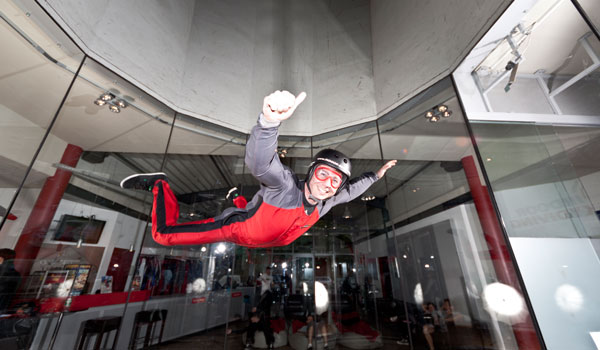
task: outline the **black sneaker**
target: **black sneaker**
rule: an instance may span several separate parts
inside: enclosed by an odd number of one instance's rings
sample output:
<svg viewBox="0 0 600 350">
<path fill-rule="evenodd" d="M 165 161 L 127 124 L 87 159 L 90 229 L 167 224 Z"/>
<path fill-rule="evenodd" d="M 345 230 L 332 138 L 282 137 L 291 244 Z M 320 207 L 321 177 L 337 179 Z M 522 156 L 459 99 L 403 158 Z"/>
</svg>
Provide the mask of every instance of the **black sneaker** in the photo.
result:
<svg viewBox="0 0 600 350">
<path fill-rule="evenodd" d="M 237 197 L 239 196 L 239 192 L 237 187 L 232 187 L 228 192 L 226 196 L 226 199 L 230 199 L 232 200 Z"/>
<path fill-rule="evenodd" d="M 123 179 L 120 184 L 121 188 L 127 189 L 144 190 L 150 191 L 154 185 L 157 180 L 167 180 L 166 174 L 162 172 L 158 172 L 156 173 L 134 174 Z"/>
</svg>

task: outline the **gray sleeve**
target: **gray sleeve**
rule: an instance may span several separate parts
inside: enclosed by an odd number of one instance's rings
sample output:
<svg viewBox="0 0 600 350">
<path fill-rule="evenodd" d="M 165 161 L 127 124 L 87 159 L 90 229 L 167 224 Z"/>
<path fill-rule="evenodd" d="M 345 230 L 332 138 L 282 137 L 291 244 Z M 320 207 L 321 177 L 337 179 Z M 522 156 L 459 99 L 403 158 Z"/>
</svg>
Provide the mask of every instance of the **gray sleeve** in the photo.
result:
<svg viewBox="0 0 600 350">
<path fill-rule="evenodd" d="M 349 202 L 356 198 L 366 191 L 370 186 L 378 180 L 377 175 L 373 172 L 367 172 L 356 178 L 350 180 L 349 184 L 339 193 L 327 201 L 324 207 L 325 211 L 323 214 L 330 210 L 333 206 L 344 203 Z"/>
<path fill-rule="evenodd" d="M 261 113 L 257 124 L 252 130 L 246 146 L 245 162 L 251 172 L 258 181 L 269 187 L 280 187 L 290 180 L 289 175 L 281 163 L 277 154 L 277 148 L 278 130 L 279 122 L 274 123 L 267 121 Z"/>
</svg>

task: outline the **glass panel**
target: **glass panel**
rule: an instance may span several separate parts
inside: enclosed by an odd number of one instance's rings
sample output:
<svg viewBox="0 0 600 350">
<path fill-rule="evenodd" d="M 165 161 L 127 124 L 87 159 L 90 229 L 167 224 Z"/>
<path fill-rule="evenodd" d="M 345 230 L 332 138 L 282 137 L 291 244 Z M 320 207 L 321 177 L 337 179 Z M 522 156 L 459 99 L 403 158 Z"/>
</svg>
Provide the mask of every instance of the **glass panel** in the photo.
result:
<svg viewBox="0 0 600 350">
<path fill-rule="evenodd" d="M 105 335 L 111 345 L 122 321 L 130 322 L 118 334 L 115 347 L 126 347 L 131 338 L 135 318 L 142 322 L 141 310 L 165 309 L 172 316 L 176 311 L 153 304 L 141 303 L 154 296 L 185 294 L 185 261 L 175 252 L 157 252 L 141 247 L 151 206 L 151 194 L 146 191 L 137 192 L 120 188 L 120 180 L 133 173 L 160 169 L 174 113 L 141 91 L 93 61 L 87 59 L 35 163 L 31 174 L 39 174 L 40 180 L 25 186 L 14 204 L 29 210 L 17 235 L 19 248 L 23 258 L 16 261 L 22 272 L 24 284 L 20 299 L 37 305 L 41 317 L 32 348 L 48 348 L 53 340 L 55 348 L 73 348 L 87 339 L 82 329 L 114 329 Z M 138 303 L 125 311 L 125 301 Z M 105 95 L 105 103 L 96 102 Z M 57 334 L 55 339 L 44 334 Z M 62 311 L 63 318 L 56 317 Z"/>
<path fill-rule="evenodd" d="M 600 132 L 598 127 L 599 87 L 598 83 L 600 43 L 571 1 L 538 1 L 531 8 L 509 20 L 524 24 L 524 32 L 517 26 L 509 35 L 523 39 L 518 51 L 524 56 L 514 81 L 506 92 L 506 80 L 489 92 L 490 112 L 519 112 L 514 114 L 473 113 L 472 127 L 516 261 L 545 344 L 549 348 L 597 349 L 593 339 L 598 330 L 588 325 L 598 323 L 599 317 L 590 310 L 598 305 L 596 276 L 600 273 L 597 238 L 600 227 L 598 216 L 598 148 Z M 473 54 L 471 63 L 480 78 L 492 56 L 503 55 L 514 58 L 514 50 L 499 46 L 481 62 L 476 61 L 486 53 L 480 50 Z M 465 80 L 459 78 L 467 110 L 477 110 L 478 99 L 467 91 Z M 597 16 L 598 2 L 580 1 L 587 13 Z M 503 122 L 483 121 L 489 117 Z M 565 325 L 566 317 L 573 321 Z M 554 117 L 541 114 L 560 114 Z"/>
<path fill-rule="evenodd" d="M 24 15 L 23 10 L 11 1 L 3 1 L 0 5 L 0 43 L 2 47 L 0 54 L 0 141 L 1 145 L 0 188 L 0 247 L 13 249 L 17 242 L 18 234 L 28 214 L 28 208 L 15 206 L 13 200 L 40 144 L 73 78 L 74 74 L 83 58 L 83 54 L 60 31 L 45 33 L 37 22 L 37 15 Z M 24 186 L 40 186 L 46 176 L 37 169 L 33 169 Z M 0 314 L 9 306 L 2 302 Z"/>
<path fill-rule="evenodd" d="M 600 3 L 594 0 L 577 0 L 577 1 L 583 9 L 593 24 L 596 28 L 600 28 Z"/>
<path fill-rule="evenodd" d="M 384 342 L 378 300 L 382 300 L 382 281 L 375 256 L 386 255 L 386 246 L 371 246 L 372 237 L 379 235 L 385 231 L 386 212 L 383 205 L 386 195 L 386 182 L 382 180 L 376 182 L 358 197 L 347 203 L 336 206 L 311 229 L 315 243 L 315 296 L 315 314 L 320 320 L 320 330 L 327 337 L 317 341 L 333 343 L 349 346 L 365 341 L 372 346 L 382 346 Z M 332 148 L 342 152 L 351 159 L 353 179 L 365 173 L 378 171 L 382 164 L 376 123 L 371 122 L 320 135 L 313 137 L 314 154 L 325 148 Z"/>
<path fill-rule="evenodd" d="M 431 87 L 413 102 L 397 109 L 379 123 L 384 158 L 399 158 L 398 165 L 390 170 L 386 176 L 389 190 L 385 203 L 392 226 L 387 237 L 382 235 L 372 240 L 371 246 L 380 246 L 386 243 L 396 245 L 393 250 L 382 252 L 370 265 L 378 268 L 383 287 L 391 286 L 391 298 L 378 301 L 379 309 L 389 310 L 390 313 L 381 312 L 379 317 L 385 334 L 400 342 L 410 344 L 415 348 L 521 348 L 533 336 L 535 342 L 535 333 L 517 281 L 509 258 L 497 256 L 507 248 L 490 201 L 477 168 L 473 149 L 458 101 L 448 79 Z M 514 294 L 512 300 L 505 294 L 506 308 L 493 304 L 497 297 L 494 293 L 494 288 L 505 288 Z M 482 227 L 482 220 L 489 226 Z M 445 118 L 443 112 L 451 112 Z"/>
<path fill-rule="evenodd" d="M 516 256 L 546 343 L 553 347 L 566 346 L 567 342 L 581 349 L 594 349 L 589 333 L 596 331 L 594 327 L 583 326 L 598 321 L 597 315 L 587 310 L 600 302 L 594 291 L 599 286 L 589 277 L 600 274 L 598 239 L 600 228 L 598 198 L 598 184 L 600 180 L 597 151 L 600 144 L 600 129 L 596 127 L 570 127 L 518 124 L 473 123 L 473 129 L 478 139 L 482 156 L 487 159 L 486 168 Z M 556 319 L 555 314 L 568 313 L 580 326 L 568 326 Z M 519 144 L 519 152 L 508 153 Z M 560 329 L 560 337 L 556 332 Z"/>
</svg>

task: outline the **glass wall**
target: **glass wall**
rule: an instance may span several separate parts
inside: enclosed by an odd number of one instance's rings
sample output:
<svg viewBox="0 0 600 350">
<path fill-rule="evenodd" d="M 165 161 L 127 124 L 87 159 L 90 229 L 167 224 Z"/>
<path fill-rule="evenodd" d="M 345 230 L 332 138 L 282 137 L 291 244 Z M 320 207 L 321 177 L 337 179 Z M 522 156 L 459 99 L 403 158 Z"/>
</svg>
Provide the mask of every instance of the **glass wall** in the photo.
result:
<svg viewBox="0 0 600 350">
<path fill-rule="evenodd" d="M 13 201 L 15 194 L 20 191 L 25 174 L 29 174 L 24 186 L 40 186 L 46 176 L 37 169 L 30 169 L 31 161 L 38 150 L 46 132 L 59 108 L 77 69 L 83 59 L 83 53 L 61 32 L 47 33 L 40 35 L 41 30 L 36 23 L 29 18 L 22 15 L 21 10 L 10 1 L 0 3 L 0 30 L 3 50 L 0 56 L 0 110 L 1 116 L 0 139 L 2 143 L 2 166 L 0 176 L 0 222 L 2 229 L 0 236 L 0 246 L 12 246 L 16 243 L 18 227 L 28 213 L 26 207 L 20 208 Z M 56 63 L 55 59 L 61 59 L 61 64 Z"/>
<path fill-rule="evenodd" d="M 600 230 L 598 185 L 600 180 L 597 151 L 600 144 L 600 114 L 598 110 L 598 70 L 600 66 L 600 42 L 572 2 L 539 1 L 522 17 L 508 18 L 516 25 L 514 32 L 505 26 L 507 37 L 493 48 L 487 57 L 480 52 L 473 56 L 473 71 L 459 69 L 456 77 L 465 107 L 470 113 L 471 126 L 500 214 L 540 328 L 545 345 L 549 348 L 596 349 L 600 343 L 596 325 L 600 320 L 594 311 L 598 306 L 596 276 L 600 275 L 598 236 Z M 579 1 L 594 23 L 598 10 L 597 2 Z M 480 88 L 469 91 L 469 78 Z M 519 64 L 509 68 L 502 66 L 507 61 Z M 486 107 L 484 112 L 478 106 L 478 99 Z M 508 40 L 513 40 L 514 48 L 510 48 Z"/>
<path fill-rule="evenodd" d="M 234 205 L 231 188 L 250 201 L 261 187 L 243 162 L 248 135 L 179 114 L 81 52 L 66 38 L 36 26 L 36 17 L 7 2 L 0 5 L 3 51 L 0 93 L 2 133 L 0 205 L 0 239 L 3 288 L 0 323 L 1 339 L 20 348 L 91 348 L 97 340 L 120 349 L 162 343 L 159 348 L 196 347 L 242 349 L 247 341 L 252 309 L 260 305 L 277 346 L 305 350 L 310 340 L 316 348 L 328 348 L 493 349 L 569 348 L 566 343 L 591 348 L 597 320 L 594 276 L 598 266 L 598 146 L 597 107 L 598 41 L 570 3 L 549 1 L 528 13 L 510 41 L 519 43 L 510 70 L 503 61 L 512 43 L 507 39 L 495 43 L 496 50 L 466 74 L 475 94 L 463 99 L 467 113 L 475 109 L 469 102 L 479 101 L 468 131 L 462 106 L 448 77 L 377 120 L 311 137 L 280 136 L 276 157 L 304 181 L 314 154 L 326 148 L 338 149 L 352 159 L 352 176 L 377 171 L 387 160 L 398 159 L 398 164 L 360 196 L 337 206 L 291 244 L 279 247 L 250 248 L 225 242 L 193 245 L 162 246 L 152 238 L 152 192 L 120 189 L 120 180 L 134 173 L 166 172 L 178 209 L 176 221 L 183 224 L 208 220 Z M 535 34 L 561 29 L 552 16 L 576 21 L 559 54 L 549 54 Z M 497 121 L 509 113 L 520 116 L 520 123 Z M 265 332 L 258 333 L 254 345 L 266 347 Z M 564 319 L 572 320 L 573 327 L 564 328 Z"/>
</svg>

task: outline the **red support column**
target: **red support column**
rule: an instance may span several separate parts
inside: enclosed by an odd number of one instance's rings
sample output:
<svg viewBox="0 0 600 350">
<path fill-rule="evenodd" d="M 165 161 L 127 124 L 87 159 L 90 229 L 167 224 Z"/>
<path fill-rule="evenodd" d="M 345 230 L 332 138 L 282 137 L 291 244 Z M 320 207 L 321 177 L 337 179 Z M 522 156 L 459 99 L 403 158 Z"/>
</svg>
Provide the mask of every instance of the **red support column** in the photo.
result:
<svg viewBox="0 0 600 350">
<path fill-rule="evenodd" d="M 482 185 L 480 179 L 479 174 L 473 156 L 468 156 L 461 159 L 463 167 L 475 206 L 489 250 L 489 252 L 498 280 L 502 283 L 512 287 L 522 295 L 522 290 L 511 258 L 502 231 L 486 186 Z M 518 346 L 520 350 L 538 349 L 542 348 L 538 338 L 529 313 L 523 321 L 512 326 Z"/>
<path fill-rule="evenodd" d="M 62 198 L 70 179 L 72 172 L 61 169 L 57 169 L 54 175 L 47 179 L 35 203 L 31 213 L 22 231 L 15 248 L 17 255 L 15 262 L 15 266 L 22 276 L 28 275 L 46 235 L 60 201 Z M 68 143 L 61 159 L 60 163 L 68 166 L 75 167 L 83 151 L 80 147 Z"/>
</svg>

